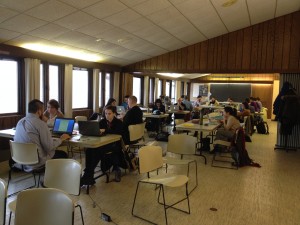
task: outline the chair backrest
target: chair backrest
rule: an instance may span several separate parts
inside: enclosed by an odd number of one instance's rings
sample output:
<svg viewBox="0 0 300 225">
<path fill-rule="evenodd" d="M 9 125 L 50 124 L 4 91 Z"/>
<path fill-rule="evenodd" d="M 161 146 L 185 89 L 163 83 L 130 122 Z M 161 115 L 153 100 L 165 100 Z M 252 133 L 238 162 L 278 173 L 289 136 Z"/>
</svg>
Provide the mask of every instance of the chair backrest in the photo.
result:
<svg viewBox="0 0 300 225">
<path fill-rule="evenodd" d="M 16 162 L 23 165 L 31 165 L 39 163 L 38 150 L 38 148 L 36 144 L 32 143 L 20 143 L 12 141 L 10 141 L 10 147 L 12 159 Z"/>
<path fill-rule="evenodd" d="M 54 225 L 72 225 L 74 222 L 74 204 L 72 200 L 67 193 L 57 189 L 47 188 L 37 188 L 35 189 L 28 189 L 19 193 L 17 199 L 16 203 L 15 220 L 15 225 Z"/>
<path fill-rule="evenodd" d="M 129 127 L 128 128 L 130 137 L 130 141 L 134 141 L 142 139 L 144 136 L 145 128 L 145 124 L 144 122 L 142 123 L 133 125 L 129 125 Z"/>
<path fill-rule="evenodd" d="M 162 149 L 160 146 L 144 146 L 140 148 L 138 153 L 139 157 L 139 169 L 140 173 L 146 173 L 157 169 L 162 167 L 163 166 Z"/>
<path fill-rule="evenodd" d="M 45 168 L 44 183 L 42 184 L 46 187 L 50 188 L 54 188 L 62 190 L 68 193 L 69 194 L 75 195 L 79 195 L 80 193 L 80 181 L 82 169 L 81 164 L 75 160 L 71 159 L 51 159 L 46 161 Z"/>
<path fill-rule="evenodd" d="M 0 224 L 1 224 L 5 225 L 6 211 L 6 207 L 7 191 L 7 185 L 5 181 L 0 178 Z"/>
<path fill-rule="evenodd" d="M 184 134 L 175 134 L 169 136 L 168 139 L 167 151 L 170 152 L 178 154 L 191 154 L 191 155 L 195 154 L 195 150 L 197 141 L 197 138 L 195 137 Z"/>
<path fill-rule="evenodd" d="M 87 117 L 85 116 L 77 116 L 76 115 L 75 120 L 78 124 L 78 121 L 87 121 Z"/>
</svg>

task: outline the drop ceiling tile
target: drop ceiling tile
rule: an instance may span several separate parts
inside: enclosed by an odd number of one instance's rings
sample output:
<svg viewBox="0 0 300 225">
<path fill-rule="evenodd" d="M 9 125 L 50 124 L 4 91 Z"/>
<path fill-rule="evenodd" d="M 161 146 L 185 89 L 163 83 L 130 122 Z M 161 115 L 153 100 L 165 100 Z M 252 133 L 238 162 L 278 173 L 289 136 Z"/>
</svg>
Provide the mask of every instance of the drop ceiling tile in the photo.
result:
<svg viewBox="0 0 300 225">
<path fill-rule="evenodd" d="M 50 43 L 46 40 L 36 37 L 35 37 L 28 35 L 23 35 L 19 36 L 6 42 L 6 44 L 16 46 L 23 47 L 21 46 L 27 43 L 32 43 L 30 44 L 34 43 L 43 44 L 48 44 Z"/>
<path fill-rule="evenodd" d="M 274 18 L 276 6 L 276 1 L 270 0 L 266 0 L 262 1 L 258 0 L 253 0 L 246 2 L 248 3 L 249 13 L 250 13 L 251 25 L 253 25 L 270 19 Z"/>
<path fill-rule="evenodd" d="M 141 27 L 141 28 L 133 32 L 132 33 L 141 38 L 146 38 L 153 35 L 153 34 L 160 35 L 163 37 L 163 36 L 166 32 L 161 28 L 156 25 L 152 24 L 149 26 Z"/>
<path fill-rule="evenodd" d="M 26 14 L 37 18 L 45 20 L 51 22 L 58 19 L 68 15 L 77 10 L 75 8 L 68 5 L 55 0 L 50 0 L 45 3 L 31 9 L 32 10 L 26 11 Z"/>
<path fill-rule="evenodd" d="M 46 24 L 46 22 L 39 19 L 28 16 L 24 14 L 20 14 L 17 16 L 7 20 L 0 24 L 0 28 L 4 28 L 5 29 L 14 31 L 22 33 L 26 33 L 27 32 L 35 29 L 41 26 Z"/>
<path fill-rule="evenodd" d="M 53 41 L 57 41 L 57 42 L 66 44 L 75 45 L 80 45 L 80 42 L 82 42 L 86 40 L 91 40 L 91 38 L 94 42 L 94 39 L 87 35 L 80 33 L 76 31 L 70 31 L 68 32 L 63 34 L 53 39 Z"/>
<path fill-rule="evenodd" d="M 120 26 L 129 22 L 137 19 L 142 17 L 139 14 L 134 11 L 130 9 L 126 9 L 118 13 L 108 17 L 104 18 L 103 20 L 111 24 L 116 26 Z"/>
<path fill-rule="evenodd" d="M 292 12 L 300 10 L 300 0 L 277 0 L 277 6 L 276 15 L 274 16 L 278 17 L 283 15 L 288 14 Z"/>
<path fill-rule="evenodd" d="M 92 50 L 98 52 L 104 53 L 105 52 L 111 50 L 115 48 L 118 48 L 118 45 L 117 45 L 103 40 L 98 42 L 94 41 L 95 42 L 91 43 L 89 47 L 87 47 L 88 50 Z"/>
<path fill-rule="evenodd" d="M 101 33 L 97 34 L 97 37 L 103 39 L 112 43 L 118 43 L 118 40 L 121 39 L 127 40 L 128 39 L 132 39 L 132 35 L 129 33 L 119 28 L 113 28 L 115 29 L 106 30 L 108 31 L 100 32 Z"/>
<path fill-rule="evenodd" d="M 127 31 L 133 33 L 138 30 L 142 29 L 146 27 L 150 27 L 154 25 L 153 24 L 149 19 L 144 18 L 140 18 L 136 20 L 122 25 L 122 28 Z"/>
<path fill-rule="evenodd" d="M 47 0 L 26 0 L 26 4 L 23 3 L 25 3 L 24 0 L 1 0 L 0 4 L 15 10 L 21 12 L 23 12 L 36 6 L 39 5 L 44 2 L 49 1 Z"/>
<path fill-rule="evenodd" d="M 60 1 L 72 6 L 78 9 L 81 9 L 92 5 L 98 2 L 103 1 L 101 0 L 60 0 Z"/>
<path fill-rule="evenodd" d="M 120 0 L 122 3 L 129 7 L 131 7 L 146 1 L 147 0 Z"/>
<path fill-rule="evenodd" d="M 0 6 L 0 23 L 12 17 L 17 15 L 19 13 L 13 10 L 11 10 L 7 8 L 5 8 Z"/>
<path fill-rule="evenodd" d="M 244 27 L 250 26 L 249 13 L 248 15 L 247 5 L 245 1 L 238 1 L 234 4 L 229 7 L 223 7 L 222 5 L 224 2 L 224 0 L 212 0 L 212 2 L 222 20 L 230 32 L 240 29 Z"/>
<path fill-rule="evenodd" d="M 82 10 L 96 17 L 101 19 L 109 16 L 119 12 L 126 9 L 127 7 L 123 4 L 117 0 L 105 0 L 91 6 L 84 9 Z"/>
<path fill-rule="evenodd" d="M 162 23 L 166 20 L 178 19 L 176 18 L 181 17 L 183 17 L 184 18 L 180 12 L 177 9 L 172 6 L 167 8 L 166 8 L 159 11 L 153 13 L 147 16 L 151 21 L 157 24 L 161 24 Z"/>
<path fill-rule="evenodd" d="M 174 37 L 170 37 L 170 38 L 161 39 L 156 41 L 155 44 L 164 48 L 165 49 L 169 50 L 170 51 L 184 47 L 185 47 L 188 45 L 179 40 Z"/>
<path fill-rule="evenodd" d="M 78 12 L 73 13 L 58 20 L 54 22 L 54 23 L 72 30 L 77 29 L 93 22 L 97 20 L 95 17 L 88 15 L 88 14 L 81 11 L 76 11 Z"/>
<path fill-rule="evenodd" d="M 63 34 L 64 33 L 69 32 L 69 29 L 67 29 L 58 25 L 50 23 L 36 29 L 29 32 L 27 33 L 29 34 L 33 36 L 34 36 L 50 40 L 54 38 Z"/>
<path fill-rule="evenodd" d="M 115 27 L 103 21 L 99 20 L 96 21 L 92 23 L 80 28 L 76 29 L 78 31 L 88 35 L 94 36 L 102 32 L 104 32 L 108 30 L 114 29 Z"/>
<path fill-rule="evenodd" d="M 166 0 L 156 0 L 154 4 L 153 0 L 148 0 L 144 2 L 142 2 L 142 3 L 132 7 L 133 10 L 135 10 L 141 14 L 145 16 L 146 16 L 155 12 L 159 11 L 163 9 L 171 6 L 171 3 Z"/>
<path fill-rule="evenodd" d="M 0 43 L 3 43 L 17 37 L 21 35 L 20 33 L 16 32 L 3 29 L 0 29 Z"/>
</svg>

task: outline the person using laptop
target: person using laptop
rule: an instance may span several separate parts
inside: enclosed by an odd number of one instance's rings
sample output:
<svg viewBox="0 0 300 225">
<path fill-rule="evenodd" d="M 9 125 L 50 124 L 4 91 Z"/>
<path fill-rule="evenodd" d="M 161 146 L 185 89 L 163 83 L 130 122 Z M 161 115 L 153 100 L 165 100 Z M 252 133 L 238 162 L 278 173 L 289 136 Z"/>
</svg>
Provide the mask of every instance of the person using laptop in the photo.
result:
<svg viewBox="0 0 300 225">
<path fill-rule="evenodd" d="M 66 134 L 62 134 L 59 138 L 52 138 L 51 133 L 46 123 L 42 120 L 43 116 L 44 108 L 44 104 L 39 100 L 35 99 L 30 101 L 28 105 L 28 111 L 27 115 L 18 122 L 16 128 L 14 139 L 15 142 L 24 143 L 35 143 L 38 148 L 39 162 L 40 163 L 24 167 L 24 170 L 28 172 L 32 171 L 33 169 L 37 169 L 43 167 L 47 159 L 62 158 L 66 158 L 68 157 L 66 152 L 56 149 L 63 141 L 70 138 L 70 136 Z M 9 165 L 20 169 L 23 167 L 17 164 L 11 159 Z"/>
<path fill-rule="evenodd" d="M 104 159 L 106 154 L 110 154 L 113 168 L 113 170 L 115 173 L 115 181 L 120 183 L 121 179 L 121 173 L 120 166 L 123 156 L 121 144 L 120 142 L 116 143 L 112 143 L 104 146 L 102 146 L 96 149 L 94 148 L 90 148 L 86 149 L 86 161 L 85 163 L 86 167 L 84 170 L 84 174 L 81 179 L 81 185 L 91 185 L 95 184 L 94 175 L 94 171 L 100 160 Z M 108 134 L 117 134 L 122 135 L 123 131 L 123 125 L 122 121 L 116 118 L 116 106 L 107 106 L 105 109 L 105 118 L 101 119 L 99 123 L 100 132 Z"/>
<path fill-rule="evenodd" d="M 52 99 L 47 102 L 47 109 L 43 114 L 43 120 L 47 123 L 48 127 L 53 127 L 54 123 L 56 117 L 64 117 L 63 113 L 60 111 L 59 110 L 59 106 L 60 108 L 58 101 L 54 99 Z"/>
</svg>

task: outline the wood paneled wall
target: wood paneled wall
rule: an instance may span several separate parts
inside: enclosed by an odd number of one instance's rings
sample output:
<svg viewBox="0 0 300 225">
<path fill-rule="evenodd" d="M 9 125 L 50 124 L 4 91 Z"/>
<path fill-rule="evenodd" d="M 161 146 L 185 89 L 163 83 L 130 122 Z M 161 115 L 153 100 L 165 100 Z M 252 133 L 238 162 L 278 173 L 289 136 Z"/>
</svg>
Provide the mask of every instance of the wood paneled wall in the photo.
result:
<svg viewBox="0 0 300 225">
<path fill-rule="evenodd" d="M 194 73 L 198 72 L 223 73 L 243 73 L 288 72 L 298 72 L 300 68 L 300 11 L 280 17 L 255 25 L 211 39 L 161 55 L 123 67 L 123 71 L 127 72 L 140 71 L 145 72 L 158 71 L 179 72 Z"/>
</svg>

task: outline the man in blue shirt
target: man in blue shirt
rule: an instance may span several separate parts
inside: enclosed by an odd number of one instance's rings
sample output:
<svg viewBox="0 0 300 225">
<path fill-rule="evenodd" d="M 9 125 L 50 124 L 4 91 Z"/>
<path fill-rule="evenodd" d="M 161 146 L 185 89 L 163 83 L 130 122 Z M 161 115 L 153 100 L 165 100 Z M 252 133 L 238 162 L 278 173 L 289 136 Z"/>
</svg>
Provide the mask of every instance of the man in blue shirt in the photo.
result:
<svg viewBox="0 0 300 225">
<path fill-rule="evenodd" d="M 64 134 L 59 138 L 52 138 L 51 133 L 46 123 L 42 120 L 44 111 L 44 104 L 39 100 L 35 99 L 30 101 L 28 105 L 28 111 L 27 115 L 18 122 L 16 128 L 16 132 L 14 137 L 14 141 L 20 143 L 34 143 L 38 146 L 39 162 L 40 163 L 24 167 L 24 170 L 29 172 L 33 170 L 41 167 L 45 164 L 46 160 L 54 158 L 67 158 L 67 153 L 56 149 L 63 141 L 70 138 L 69 134 Z M 15 163 L 13 166 L 18 168 L 22 168 L 22 166 Z M 10 163 L 13 164 L 13 162 Z"/>
<path fill-rule="evenodd" d="M 128 98 L 131 96 L 127 95 L 124 97 L 124 100 L 121 104 L 122 107 L 123 105 L 126 111 L 129 109 L 128 106 Z"/>
</svg>

